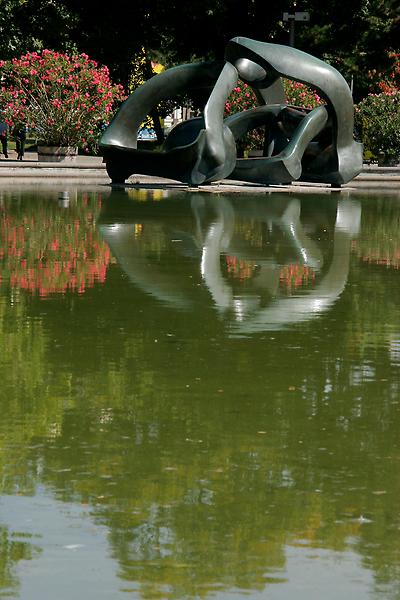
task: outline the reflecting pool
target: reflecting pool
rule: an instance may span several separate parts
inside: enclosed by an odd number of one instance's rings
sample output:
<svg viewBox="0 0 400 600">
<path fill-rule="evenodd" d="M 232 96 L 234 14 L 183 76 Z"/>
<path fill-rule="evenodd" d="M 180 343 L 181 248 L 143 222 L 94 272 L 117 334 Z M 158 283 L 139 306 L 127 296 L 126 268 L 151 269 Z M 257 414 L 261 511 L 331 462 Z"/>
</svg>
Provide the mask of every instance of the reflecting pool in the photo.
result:
<svg viewBox="0 0 400 600">
<path fill-rule="evenodd" d="M 264 598 L 276 600 L 396 599 L 400 590 L 400 264 L 400 196 L 354 193 L 231 195 L 163 190 L 60 187 L 0 190 L 0 596 L 25 600 L 116 599 Z"/>
</svg>

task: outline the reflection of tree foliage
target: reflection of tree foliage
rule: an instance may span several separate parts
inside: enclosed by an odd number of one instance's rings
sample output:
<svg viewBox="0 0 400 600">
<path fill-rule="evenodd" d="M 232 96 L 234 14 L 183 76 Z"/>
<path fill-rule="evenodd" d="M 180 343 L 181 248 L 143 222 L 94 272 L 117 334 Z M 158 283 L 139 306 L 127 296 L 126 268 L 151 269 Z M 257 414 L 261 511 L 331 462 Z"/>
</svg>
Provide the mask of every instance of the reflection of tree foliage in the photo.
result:
<svg viewBox="0 0 400 600">
<path fill-rule="evenodd" d="M 362 225 L 364 234 L 361 241 L 357 241 L 353 242 L 353 251 L 363 262 L 389 267 L 400 268 L 400 242 L 398 233 L 400 229 L 400 216 L 397 202 L 392 202 L 388 199 L 385 199 L 385 204 L 378 202 L 374 210 L 368 210 L 363 217 Z"/>
<path fill-rule="evenodd" d="M 1 375 L 2 383 L 0 395 L 2 416 L 0 430 L 0 445 L 1 493 L 13 493 L 18 492 L 31 493 L 34 488 L 34 465 L 28 466 L 27 447 L 35 435 L 44 435 L 50 419 L 55 418 L 53 402 L 49 403 L 49 394 L 46 390 L 45 361 L 45 342 L 42 323 L 38 320 L 34 320 L 27 324 L 25 319 L 27 308 L 23 299 L 16 294 L 13 298 L 13 303 L 11 307 L 4 297 L 0 297 L 0 337 Z"/>
<path fill-rule="evenodd" d="M 17 534 L 14 539 L 6 527 L 0 526 L 0 596 L 14 596 L 19 583 L 13 571 L 17 563 L 22 560 L 28 560 L 32 559 L 34 551 L 38 551 L 29 542 L 18 539 L 23 534 Z"/>
</svg>

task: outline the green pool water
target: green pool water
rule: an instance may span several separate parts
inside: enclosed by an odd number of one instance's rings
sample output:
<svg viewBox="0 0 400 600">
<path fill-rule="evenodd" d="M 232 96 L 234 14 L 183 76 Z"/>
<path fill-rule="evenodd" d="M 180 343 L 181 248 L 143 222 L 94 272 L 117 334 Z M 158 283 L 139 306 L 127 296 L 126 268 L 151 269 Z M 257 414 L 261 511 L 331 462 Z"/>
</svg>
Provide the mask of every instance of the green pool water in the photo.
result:
<svg viewBox="0 0 400 600">
<path fill-rule="evenodd" d="M 28 600 L 111 599 L 313 599 L 393 600 L 400 594 L 400 196 L 373 193 L 229 195 L 160 190 L 71 187 L 49 186 L 0 189 L 0 597 Z"/>
</svg>

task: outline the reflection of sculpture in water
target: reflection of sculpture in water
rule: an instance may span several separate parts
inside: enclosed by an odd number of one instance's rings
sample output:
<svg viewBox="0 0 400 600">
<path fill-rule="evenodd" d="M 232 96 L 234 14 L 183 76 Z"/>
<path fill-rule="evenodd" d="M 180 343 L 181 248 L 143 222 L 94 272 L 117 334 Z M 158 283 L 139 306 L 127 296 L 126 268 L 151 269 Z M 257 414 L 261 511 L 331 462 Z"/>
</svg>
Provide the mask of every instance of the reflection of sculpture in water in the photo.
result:
<svg viewBox="0 0 400 600">
<path fill-rule="evenodd" d="M 192 194 L 191 199 L 191 214 L 179 221 L 159 214 L 159 205 L 141 217 L 135 213 L 120 223 L 103 221 L 99 228 L 121 266 L 133 281 L 146 292 L 166 304 L 180 309 L 194 310 L 197 301 L 207 302 L 204 292 L 205 285 L 221 317 L 228 322 L 233 333 L 242 333 L 281 328 L 294 323 L 312 319 L 330 308 L 344 289 L 348 276 L 351 239 L 358 231 L 360 219 L 360 205 L 350 199 L 330 200 L 316 206 L 292 197 L 247 198 L 245 202 L 229 197 L 212 198 L 208 195 Z M 290 296 L 282 285 L 282 270 L 294 266 L 309 278 L 310 285 L 306 285 Z M 231 275 L 233 262 L 246 265 L 246 277 Z M 320 240 L 322 231 L 331 236 L 329 240 Z M 182 265 L 181 269 L 176 269 L 176 264 Z"/>
<path fill-rule="evenodd" d="M 261 282 L 255 278 L 254 282 L 260 292 L 255 294 L 244 293 L 236 294 L 222 282 L 221 271 L 215 256 L 220 255 L 226 245 L 221 239 L 217 227 L 209 232 L 203 251 L 203 261 L 207 255 L 207 267 L 204 271 L 204 278 L 216 303 L 221 307 L 233 309 L 235 317 L 232 327 L 233 331 L 247 333 L 272 329 L 280 329 L 287 325 L 311 319 L 328 310 L 341 294 L 346 284 L 349 266 L 351 239 L 358 231 L 360 220 L 360 205 L 350 200 L 339 200 L 334 228 L 332 257 L 329 264 L 316 281 L 315 286 L 290 296 L 282 296 L 277 293 L 280 267 L 277 263 L 266 263 L 261 266 Z M 275 221 L 290 240 L 297 253 L 298 262 L 317 272 L 322 270 L 322 256 L 317 246 L 304 232 L 300 219 L 300 202 L 294 199 L 289 201 L 285 211 Z M 261 291 L 263 287 L 270 292 L 270 301 L 263 306 Z M 235 248 L 228 250 L 235 253 Z"/>
<path fill-rule="evenodd" d="M 196 185 L 230 177 L 244 181 L 272 184 L 288 183 L 299 179 L 340 185 L 349 181 L 362 170 L 362 146 L 353 140 L 354 115 L 351 92 L 344 78 L 333 67 L 310 55 L 290 47 L 261 42 L 242 37 L 235 37 L 227 44 L 224 63 L 196 63 L 177 66 L 154 76 L 137 89 L 124 103 L 101 138 L 100 147 L 106 163 L 108 173 L 114 183 L 123 182 L 134 173 L 162 176 Z M 182 94 L 208 96 L 201 115 L 179 124 L 171 130 L 159 152 L 137 149 L 137 133 L 143 120 L 161 100 Z M 280 77 L 301 82 L 316 89 L 326 104 L 311 110 L 287 106 Z M 252 87 L 260 103 L 259 107 L 239 113 L 224 119 L 225 104 L 239 78 Z M 249 131 L 265 126 L 267 134 L 264 157 L 249 159 L 237 159 L 236 142 Z"/>
<path fill-rule="evenodd" d="M 236 261 L 252 259 L 255 271 L 253 280 L 255 291 L 266 290 L 271 298 L 277 294 L 282 264 L 275 257 L 265 253 L 262 248 L 258 252 L 250 251 L 248 246 L 239 245 L 234 236 L 235 212 L 228 200 L 222 199 L 216 206 L 216 217 L 205 236 L 202 248 L 201 272 L 205 282 L 218 308 L 223 309 L 232 308 L 240 321 L 246 311 L 259 303 L 255 295 L 247 295 L 247 301 L 243 302 L 235 295 L 234 291 L 225 277 L 221 268 L 221 254 L 233 255 Z M 263 204 L 248 202 L 239 213 L 241 217 L 245 216 L 249 220 L 256 220 L 264 224 L 270 231 L 274 227 L 278 228 L 285 237 L 293 253 L 300 262 L 306 266 L 317 271 L 321 270 L 323 263 L 322 254 L 314 242 L 304 234 L 300 221 L 300 203 L 297 199 L 281 200 L 275 202 L 272 198 L 267 204 Z"/>
</svg>

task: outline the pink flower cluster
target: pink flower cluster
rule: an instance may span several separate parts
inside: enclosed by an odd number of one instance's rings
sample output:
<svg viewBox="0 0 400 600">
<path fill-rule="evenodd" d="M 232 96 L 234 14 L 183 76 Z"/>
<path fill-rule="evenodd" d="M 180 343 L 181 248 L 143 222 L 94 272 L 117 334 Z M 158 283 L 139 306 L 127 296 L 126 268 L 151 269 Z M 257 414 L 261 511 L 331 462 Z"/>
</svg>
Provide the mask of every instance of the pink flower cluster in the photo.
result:
<svg viewBox="0 0 400 600">
<path fill-rule="evenodd" d="M 309 87 L 302 83 L 291 80 L 285 79 L 283 83 L 288 105 L 308 109 L 310 110 L 319 106 L 324 103 L 317 91 Z"/>
<path fill-rule="evenodd" d="M 230 96 L 227 101 L 225 105 L 225 114 L 226 116 L 240 112 L 244 110 L 248 110 L 257 106 L 258 104 L 256 96 L 254 92 L 251 87 L 247 84 L 239 80 L 236 87 L 232 91 Z"/>
<path fill-rule="evenodd" d="M 5 113 L 6 119 L 10 125 L 18 121 L 22 121 L 35 131 L 40 140 L 50 144 L 79 146 L 83 147 L 91 141 L 95 142 L 101 132 L 101 128 L 108 123 L 114 111 L 126 97 L 122 86 L 111 82 L 107 66 L 100 67 L 84 53 L 72 56 L 48 50 L 40 52 L 31 52 L 10 61 L 0 61 L 0 102 Z"/>
</svg>

